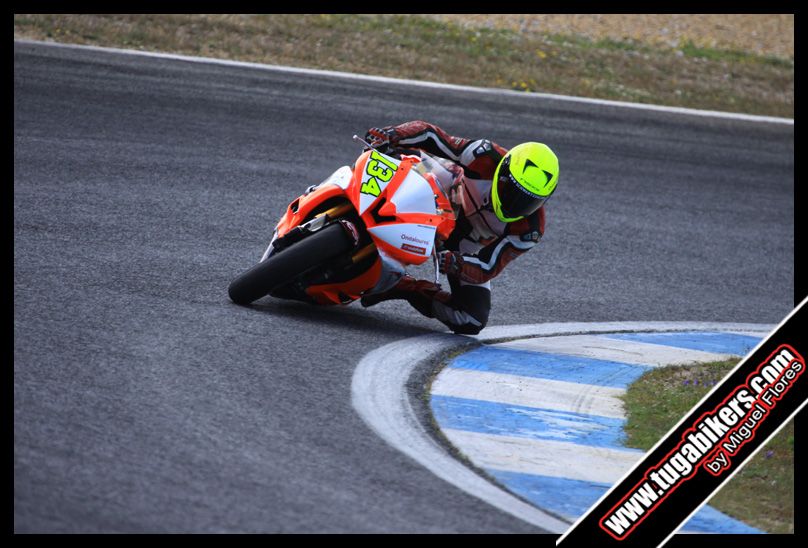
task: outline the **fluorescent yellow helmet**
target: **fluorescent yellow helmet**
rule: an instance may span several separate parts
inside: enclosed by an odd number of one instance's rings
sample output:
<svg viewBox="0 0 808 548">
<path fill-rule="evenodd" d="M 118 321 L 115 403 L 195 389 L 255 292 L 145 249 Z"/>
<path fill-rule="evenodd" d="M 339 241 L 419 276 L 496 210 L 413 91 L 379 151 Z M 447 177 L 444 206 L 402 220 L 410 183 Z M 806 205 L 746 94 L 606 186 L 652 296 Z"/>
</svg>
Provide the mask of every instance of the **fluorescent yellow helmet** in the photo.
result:
<svg viewBox="0 0 808 548">
<path fill-rule="evenodd" d="M 558 180 L 559 166 L 557 157 L 547 145 L 535 142 L 526 142 L 518 145 L 510 150 L 502 159 L 495 172 L 492 187 L 492 203 L 495 214 L 502 222 L 513 222 L 531 214 L 538 210 L 554 192 Z"/>
</svg>

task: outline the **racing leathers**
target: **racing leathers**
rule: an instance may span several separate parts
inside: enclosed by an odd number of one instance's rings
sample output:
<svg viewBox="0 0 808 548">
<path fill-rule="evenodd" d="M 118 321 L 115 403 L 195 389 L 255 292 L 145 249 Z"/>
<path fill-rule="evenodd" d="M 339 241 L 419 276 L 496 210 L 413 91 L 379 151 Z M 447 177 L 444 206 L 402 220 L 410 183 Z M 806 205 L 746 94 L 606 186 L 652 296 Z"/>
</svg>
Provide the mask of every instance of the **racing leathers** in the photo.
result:
<svg viewBox="0 0 808 548">
<path fill-rule="evenodd" d="M 457 217 L 455 229 L 442 245 L 440 267 L 449 280 L 451 294 L 433 283 L 404 275 L 391 290 L 362 297 L 362 305 L 369 306 L 390 299 L 405 299 L 422 314 L 438 319 L 456 333 L 477 334 L 486 326 L 491 304 L 490 283 L 510 262 L 536 245 L 544 233 L 545 215 L 544 206 L 528 217 L 509 223 L 502 222 L 496 215 L 491 204 L 491 190 L 495 170 L 508 150 L 487 139 L 470 139 L 451 136 L 435 125 L 419 120 L 369 131 L 366 137 L 375 145 L 384 144 L 404 152 L 422 150 L 434 156 L 448 160 L 444 165 L 454 176 L 452 181 L 438 180 L 453 205 Z"/>
</svg>

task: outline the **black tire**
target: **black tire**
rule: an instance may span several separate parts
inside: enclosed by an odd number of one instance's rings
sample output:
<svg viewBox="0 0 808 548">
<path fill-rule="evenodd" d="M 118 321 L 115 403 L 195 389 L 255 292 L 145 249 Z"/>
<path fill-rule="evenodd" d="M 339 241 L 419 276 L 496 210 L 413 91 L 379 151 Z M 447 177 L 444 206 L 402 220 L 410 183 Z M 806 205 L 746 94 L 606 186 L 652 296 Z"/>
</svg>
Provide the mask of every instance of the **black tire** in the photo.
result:
<svg viewBox="0 0 808 548">
<path fill-rule="evenodd" d="M 237 304 L 246 305 L 269 294 L 274 289 L 292 280 L 301 274 L 325 263 L 338 256 L 351 250 L 354 245 L 353 240 L 339 223 L 334 223 L 308 236 L 284 250 L 268 258 L 242 274 L 232 281 L 228 289 L 230 299 Z"/>
</svg>

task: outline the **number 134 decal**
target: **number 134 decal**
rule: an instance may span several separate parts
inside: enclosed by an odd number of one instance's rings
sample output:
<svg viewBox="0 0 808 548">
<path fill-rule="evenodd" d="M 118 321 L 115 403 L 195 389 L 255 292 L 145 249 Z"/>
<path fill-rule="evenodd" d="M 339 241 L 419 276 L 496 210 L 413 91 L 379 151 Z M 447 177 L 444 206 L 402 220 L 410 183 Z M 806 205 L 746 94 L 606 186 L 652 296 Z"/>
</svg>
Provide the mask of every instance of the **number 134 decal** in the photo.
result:
<svg viewBox="0 0 808 548">
<path fill-rule="evenodd" d="M 366 174 L 370 177 L 360 186 L 360 192 L 376 197 L 381 193 L 380 183 L 386 183 L 391 180 L 397 168 L 396 164 L 392 162 L 374 150 L 371 154 L 366 164 Z"/>
</svg>

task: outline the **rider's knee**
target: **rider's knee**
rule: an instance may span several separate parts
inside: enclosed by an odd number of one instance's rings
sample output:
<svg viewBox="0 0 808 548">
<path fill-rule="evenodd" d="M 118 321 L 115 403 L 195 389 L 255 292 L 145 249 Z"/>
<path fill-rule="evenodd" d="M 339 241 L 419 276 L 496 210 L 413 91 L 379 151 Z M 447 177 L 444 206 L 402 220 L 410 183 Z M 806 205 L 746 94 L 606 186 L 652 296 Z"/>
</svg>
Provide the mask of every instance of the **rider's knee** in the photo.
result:
<svg viewBox="0 0 808 548">
<path fill-rule="evenodd" d="M 473 335 L 477 335 L 486 326 L 488 319 L 488 310 L 483 310 L 474 315 L 468 314 L 468 321 L 461 324 L 453 325 L 451 327 L 454 333 L 458 334 Z"/>
<path fill-rule="evenodd" d="M 477 335 L 485 326 L 484 324 L 480 325 L 469 323 L 457 326 L 452 326 L 452 329 L 455 334 L 472 335 Z"/>
</svg>

